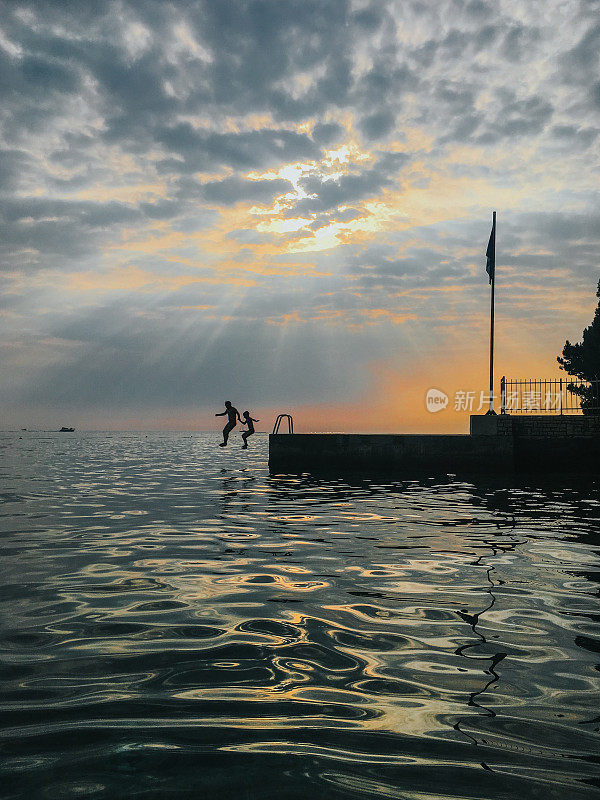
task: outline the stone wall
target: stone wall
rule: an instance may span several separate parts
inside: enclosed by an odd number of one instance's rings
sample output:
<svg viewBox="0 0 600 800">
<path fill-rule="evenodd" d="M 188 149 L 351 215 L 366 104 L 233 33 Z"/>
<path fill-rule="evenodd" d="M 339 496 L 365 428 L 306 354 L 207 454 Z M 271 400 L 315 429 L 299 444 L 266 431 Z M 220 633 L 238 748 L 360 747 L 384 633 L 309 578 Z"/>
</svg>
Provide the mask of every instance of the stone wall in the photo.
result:
<svg viewBox="0 0 600 800">
<path fill-rule="evenodd" d="M 470 434 L 473 436 L 487 435 L 496 436 L 512 436 L 513 432 L 512 417 L 507 415 L 471 415 L 470 420 Z"/>
<path fill-rule="evenodd" d="M 513 435 L 519 437 L 545 437 L 600 436 L 600 416 L 566 415 L 511 415 Z"/>
<path fill-rule="evenodd" d="M 589 437 L 600 436 L 600 416 L 566 415 L 549 414 L 545 415 L 505 415 L 492 416 L 478 415 L 471 416 L 470 435 L 488 435 L 511 436 L 518 438 L 542 438 Z"/>
</svg>

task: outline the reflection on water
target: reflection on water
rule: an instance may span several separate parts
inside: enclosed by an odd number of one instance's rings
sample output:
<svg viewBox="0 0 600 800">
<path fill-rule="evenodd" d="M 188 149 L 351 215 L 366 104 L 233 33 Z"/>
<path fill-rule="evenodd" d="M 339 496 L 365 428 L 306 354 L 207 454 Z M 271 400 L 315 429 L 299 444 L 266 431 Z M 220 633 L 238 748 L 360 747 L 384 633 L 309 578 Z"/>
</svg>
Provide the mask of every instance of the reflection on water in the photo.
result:
<svg viewBox="0 0 600 800">
<path fill-rule="evenodd" d="M 269 475 L 266 463 L 267 437 L 255 436 L 249 451 L 217 448 L 218 436 L 179 434 L 0 435 L 0 517 L 2 570 L 2 782 L 5 797 L 74 797 L 399 798 L 599 798 L 599 655 L 600 496 L 599 485 L 463 479 Z"/>
</svg>

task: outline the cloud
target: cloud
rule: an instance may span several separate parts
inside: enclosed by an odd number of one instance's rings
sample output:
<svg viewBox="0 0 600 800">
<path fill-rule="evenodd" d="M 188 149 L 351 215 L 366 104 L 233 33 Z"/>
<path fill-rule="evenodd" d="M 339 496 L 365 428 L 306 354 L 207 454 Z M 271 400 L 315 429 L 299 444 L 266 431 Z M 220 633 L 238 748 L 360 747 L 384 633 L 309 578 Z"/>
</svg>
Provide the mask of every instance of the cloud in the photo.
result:
<svg viewBox="0 0 600 800">
<path fill-rule="evenodd" d="M 364 136 L 369 139 L 380 139 L 390 132 L 394 128 L 395 120 L 394 114 L 390 111 L 384 109 L 368 116 L 363 119 L 360 124 L 360 128 Z"/>
<path fill-rule="evenodd" d="M 563 65 L 563 77 L 570 82 L 579 82 L 591 74 L 597 74 L 597 67 L 600 49 L 600 24 L 596 21 L 594 25 L 588 28 L 576 44 L 565 52 L 561 60 Z"/>
<path fill-rule="evenodd" d="M 334 123 L 319 123 L 314 126 L 312 133 L 312 137 L 319 145 L 329 145 L 341 139 L 344 132 L 343 128 L 340 124 Z"/>
<path fill-rule="evenodd" d="M 302 182 L 302 188 L 309 197 L 299 202 L 295 208 L 298 213 L 309 211 L 334 209 L 339 206 L 354 203 L 370 196 L 377 195 L 382 188 L 390 183 L 391 179 L 378 169 L 367 169 L 357 174 L 349 174 L 343 175 L 338 178 L 323 180 L 317 177 L 310 177 Z"/>
<path fill-rule="evenodd" d="M 32 167 L 34 162 L 30 155 L 18 149 L 0 149 L 0 191 L 4 193 L 14 191 L 19 185 L 21 179 L 21 175 Z"/>
<path fill-rule="evenodd" d="M 540 96 L 534 95 L 519 100 L 511 89 L 502 89 L 497 92 L 499 103 L 499 111 L 493 120 L 489 121 L 486 131 L 478 137 L 478 141 L 489 144 L 495 142 L 504 137 L 513 137 L 537 134 L 541 132 L 552 117 L 553 107 L 549 102 Z"/>
<path fill-rule="evenodd" d="M 270 203 L 276 195 L 281 195 L 293 190 L 292 184 L 285 180 L 259 180 L 245 181 L 235 177 L 231 177 L 221 181 L 209 182 L 202 185 L 202 192 L 207 201 L 228 205 L 240 202 L 255 202 Z"/>
<path fill-rule="evenodd" d="M 182 157 L 181 161 L 176 163 L 170 160 L 169 164 L 172 168 L 178 165 L 180 170 L 211 171 L 223 165 L 238 169 L 248 170 L 301 160 L 314 159 L 320 157 L 320 150 L 308 135 L 288 130 L 262 130 L 231 134 L 205 133 L 195 130 L 190 124 L 181 124 L 177 126 L 162 128 L 157 131 L 156 139 L 168 149 L 170 153 Z"/>
<path fill-rule="evenodd" d="M 83 402 L 177 403 L 225 392 L 234 374 L 253 397 L 316 400 L 361 392 L 368 383 L 367 362 L 414 342 L 435 352 L 439 325 L 475 326 L 484 314 L 481 259 L 492 207 L 499 211 L 499 246 L 506 278 L 504 319 L 542 316 L 553 303 L 574 326 L 583 310 L 565 311 L 560 287 L 582 293 L 597 271 L 597 187 L 591 165 L 599 128 L 597 3 L 574 0 L 567 15 L 561 0 L 548 0 L 543 11 L 521 0 L 498 4 L 481 0 L 442 0 L 438 3 L 334 0 L 196 0 L 53 3 L 16 1 L 1 3 L 0 68 L 3 77 L 0 152 L 0 301 L 11 319 L 1 332 L 2 368 L 17 393 L 9 402 L 66 402 L 66 386 Z"/>
</svg>

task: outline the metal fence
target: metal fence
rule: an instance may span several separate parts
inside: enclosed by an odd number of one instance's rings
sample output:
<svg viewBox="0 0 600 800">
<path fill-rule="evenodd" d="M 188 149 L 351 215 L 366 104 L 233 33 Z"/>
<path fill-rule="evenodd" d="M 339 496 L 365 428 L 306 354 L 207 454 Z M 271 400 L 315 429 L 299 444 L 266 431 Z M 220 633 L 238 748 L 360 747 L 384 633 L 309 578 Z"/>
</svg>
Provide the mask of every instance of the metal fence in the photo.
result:
<svg viewBox="0 0 600 800">
<path fill-rule="evenodd" d="M 522 414 L 600 414 L 600 380 L 586 381 L 577 378 L 559 379 L 530 379 L 510 380 L 503 377 L 501 381 L 501 414 Z"/>
</svg>

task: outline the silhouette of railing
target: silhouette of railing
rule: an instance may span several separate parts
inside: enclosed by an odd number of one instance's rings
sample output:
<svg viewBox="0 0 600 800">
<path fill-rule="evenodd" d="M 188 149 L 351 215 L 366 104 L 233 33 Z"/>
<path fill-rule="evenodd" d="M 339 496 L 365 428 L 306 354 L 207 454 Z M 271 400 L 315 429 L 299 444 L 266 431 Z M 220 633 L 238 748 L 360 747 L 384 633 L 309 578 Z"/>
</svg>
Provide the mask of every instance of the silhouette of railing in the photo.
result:
<svg viewBox="0 0 600 800">
<path fill-rule="evenodd" d="M 284 419 L 286 419 L 288 424 L 288 434 L 294 434 L 293 423 L 293 417 L 289 414 L 279 414 L 276 419 L 273 430 L 273 434 L 279 433 L 279 429 L 281 424 Z"/>
<path fill-rule="evenodd" d="M 501 414 L 600 414 L 600 380 L 585 381 L 578 378 L 560 379 L 530 379 L 508 380 L 504 376 L 501 380 Z"/>
</svg>

